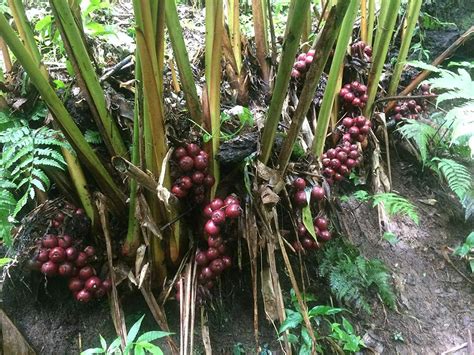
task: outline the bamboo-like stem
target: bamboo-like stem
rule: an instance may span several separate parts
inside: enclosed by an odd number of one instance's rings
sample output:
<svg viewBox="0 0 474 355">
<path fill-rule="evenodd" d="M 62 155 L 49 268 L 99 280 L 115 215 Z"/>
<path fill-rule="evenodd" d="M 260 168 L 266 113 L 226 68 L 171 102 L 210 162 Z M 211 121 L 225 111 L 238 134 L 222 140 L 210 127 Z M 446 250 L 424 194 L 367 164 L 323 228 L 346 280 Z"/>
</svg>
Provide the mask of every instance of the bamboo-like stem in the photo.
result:
<svg viewBox="0 0 474 355">
<path fill-rule="evenodd" d="M 263 81 L 268 85 L 270 77 L 270 68 L 269 64 L 267 60 L 268 52 L 268 47 L 266 31 L 265 22 L 265 14 L 263 5 L 262 0 L 252 0 L 252 11 L 254 28 L 257 59 L 259 63 Z"/>
<path fill-rule="evenodd" d="M 397 17 L 391 14 L 397 14 L 400 6 L 400 0 L 388 0 L 386 12 L 391 15 L 386 15 L 383 22 L 380 23 L 377 34 L 379 38 L 378 47 L 374 47 L 375 57 L 374 55 L 372 65 L 368 80 L 368 99 L 364 111 L 364 115 L 370 119 L 377 90 L 383 68 L 392 36 Z M 377 37 L 376 42 L 377 44 Z"/>
<path fill-rule="evenodd" d="M 62 0 L 50 0 L 51 7 L 55 15 L 68 56 L 72 63 L 90 108 L 98 128 L 111 156 L 118 155 L 127 156 L 128 152 L 120 136 L 120 132 L 109 111 L 108 111 L 104 93 L 100 85 L 99 80 L 92 65 L 88 52 L 83 42 L 81 33 L 78 27 L 68 4 Z"/>
<path fill-rule="evenodd" d="M 212 135 L 210 155 L 212 164 L 211 167 L 211 172 L 214 176 L 216 181 L 211 192 L 211 199 L 214 196 L 219 180 L 220 175 L 218 162 L 215 158 L 219 150 L 220 141 L 220 96 L 221 74 L 222 41 L 223 35 L 223 4 L 222 0 L 206 0 L 206 39 L 205 62 L 205 69 L 207 96 L 209 111 L 209 117 L 206 117 L 206 123 L 205 127 Z"/>
<path fill-rule="evenodd" d="M 368 0 L 368 14 L 367 19 L 368 17 L 367 24 L 367 35 L 366 44 L 371 47 L 373 37 L 375 18 L 375 0 Z"/>
<path fill-rule="evenodd" d="M 372 57 L 373 59 L 376 55 L 376 51 L 380 48 L 379 43 L 382 37 L 383 30 L 382 29 L 384 23 L 388 12 L 388 3 L 392 0 L 383 0 L 380 4 L 380 9 L 379 14 L 377 18 L 377 28 L 373 45 Z"/>
<path fill-rule="evenodd" d="M 274 23 L 273 18 L 273 13 L 271 0 L 267 0 L 267 4 L 268 16 L 269 26 L 271 45 L 271 51 L 272 65 L 276 67 L 278 54 L 277 52 L 276 39 Z"/>
<path fill-rule="evenodd" d="M 361 0 L 360 8 L 361 10 L 361 22 L 360 26 L 361 40 L 367 43 L 367 36 L 368 32 L 367 25 L 367 0 Z"/>
<path fill-rule="evenodd" d="M 240 74 L 242 67 L 242 60 L 241 41 L 240 18 L 240 0 L 228 0 L 228 20 L 230 39 L 231 44 L 236 64 L 237 70 L 237 75 L 241 75 Z"/>
<path fill-rule="evenodd" d="M 405 65 L 408 53 L 415 28 L 418 18 L 422 3 L 422 0 L 412 0 L 409 4 L 407 19 L 407 26 L 403 34 L 399 52 L 393 74 L 392 73 L 390 84 L 389 83 L 388 95 L 392 96 L 396 94 L 401 77 L 402 71 Z"/>
<path fill-rule="evenodd" d="M 311 33 L 312 28 L 311 27 L 312 23 L 311 8 L 310 6 L 308 13 L 305 15 L 304 19 L 304 23 L 303 30 L 300 43 L 302 44 L 302 51 L 306 52 L 310 49 L 311 45 L 309 42 L 309 37 Z"/>
<path fill-rule="evenodd" d="M 179 20 L 175 1 L 165 1 L 166 22 L 171 43 L 178 68 L 181 82 L 186 99 L 186 102 L 192 119 L 198 124 L 202 124 L 202 110 L 197 91 L 185 43 L 181 26 Z"/>
<path fill-rule="evenodd" d="M 324 94 L 315 131 L 315 135 L 312 146 L 313 153 L 318 159 L 322 155 L 326 139 L 327 132 L 330 120 L 331 112 L 337 87 L 337 79 L 339 75 L 340 69 L 343 65 L 347 47 L 350 41 L 352 35 L 353 27 L 358 10 L 359 4 L 359 0 L 351 0 L 343 21 L 337 42 Z"/>
<path fill-rule="evenodd" d="M 262 149 L 259 157 L 260 161 L 266 164 L 270 158 L 277 129 L 280 118 L 284 100 L 286 96 L 289 84 L 291 72 L 296 54 L 299 47 L 299 43 L 304 23 L 301 18 L 308 10 L 310 4 L 310 0 L 298 0 L 295 5 L 294 13 L 290 20 L 288 35 L 286 37 L 283 46 L 283 52 L 277 74 L 271 102 L 267 113 L 266 120 L 262 136 Z"/>
<path fill-rule="evenodd" d="M 333 46 L 339 33 L 343 19 L 349 5 L 349 2 L 345 0 L 339 0 L 336 6 L 332 7 L 329 12 L 328 18 L 317 43 L 315 49 L 318 54 L 314 61 L 307 72 L 305 82 L 301 93 L 299 99 L 298 105 L 294 113 L 288 134 L 284 141 L 279 158 L 279 167 L 281 175 L 283 175 L 287 166 L 295 143 L 311 104 L 321 76 Z"/>
<path fill-rule="evenodd" d="M 20 41 L 3 14 L 0 14 L 0 34 L 16 57 L 23 66 L 28 75 L 52 113 L 66 138 L 75 149 L 81 160 L 90 171 L 99 185 L 108 196 L 112 202 L 116 212 L 123 211 L 125 196 L 115 183 L 98 157 L 90 146 L 85 140 L 81 132 L 68 112 L 44 76 L 41 70 L 38 70 L 38 64 L 31 56 L 24 45 Z"/>
<path fill-rule="evenodd" d="M 9 73 L 10 72 L 12 68 L 12 64 L 10 55 L 7 47 L 3 39 L 3 38 L 0 37 L 0 49 L 2 52 L 2 56 L 5 68 L 5 72 Z"/>
</svg>

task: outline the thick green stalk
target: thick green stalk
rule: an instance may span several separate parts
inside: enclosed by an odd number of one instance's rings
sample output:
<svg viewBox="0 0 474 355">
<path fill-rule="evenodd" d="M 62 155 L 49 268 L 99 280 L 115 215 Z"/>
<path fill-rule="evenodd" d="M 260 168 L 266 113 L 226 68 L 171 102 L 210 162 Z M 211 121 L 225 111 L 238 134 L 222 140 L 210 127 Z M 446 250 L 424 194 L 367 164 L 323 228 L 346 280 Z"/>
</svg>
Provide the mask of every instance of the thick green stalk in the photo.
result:
<svg viewBox="0 0 474 355">
<path fill-rule="evenodd" d="M 220 96 L 221 74 L 222 42 L 223 32 L 223 0 L 206 0 L 206 38 L 205 61 L 205 72 L 209 113 L 209 117 L 204 117 L 208 121 L 205 128 L 212 133 L 212 147 L 210 154 L 212 164 L 211 171 L 215 178 L 216 182 L 211 191 L 211 199 L 214 195 L 219 181 L 219 164 L 215 158 L 219 150 L 220 142 Z"/>
<path fill-rule="evenodd" d="M 201 124 L 202 122 L 202 110 L 195 83 L 184 39 L 183 34 L 178 15 L 175 0 L 171 1 L 165 1 L 165 5 L 166 23 L 176 62 L 178 67 L 181 84 L 186 97 L 186 101 L 191 117 L 196 123 Z"/>
<path fill-rule="evenodd" d="M 115 183 L 96 154 L 84 138 L 81 132 L 68 112 L 42 73 L 38 68 L 37 62 L 32 58 L 11 27 L 3 14 L 0 14 L 0 34 L 30 77 L 31 80 L 54 116 L 66 138 L 74 148 L 81 159 L 92 174 L 103 191 L 111 200 L 117 212 L 123 210 L 125 198 L 122 192 Z"/>
<path fill-rule="evenodd" d="M 388 3 L 392 0 L 381 0 L 380 5 L 380 11 L 377 20 L 377 28 L 373 46 L 373 52 L 372 50 L 373 56 L 371 57 L 375 57 L 376 53 L 377 49 L 378 51 L 380 41 L 382 37 L 383 29 L 382 31 L 383 24 L 385 21 L 386 16 L 387 18 L 388 8 Z"/>
<path fill-rule="evenodd" d="M 368 0 L 368 14 L 367 19 L 368 17 L 367 24 L 367 39 L 366 41 L 367 45 L 371 46 L 372 44 L 374 28 L 375 18 L 375 0 Z"/>
<path fill-rule="evenodd" d="M 339 75 L 340 69 L 344 62 L 347 47 L 351 39 L 355 18 L 356 18 L 359 6 L 359 0 L 350 0 L 350 3 L 342 23 L 330 70 L 326 88 L 324 94 L 315 131 L 315 136 L 313 141 L 312 148 L 314 155 L 319 158 L 322 155 L 326 139 L 327 132 L 329 124 L 332 107 L 335 99 L 335 94 L 337 89 L 337 79 Z"/>
<path fill-rule="evenodd" d="M 270 66 L 267 60 L 268 52 L 268 46 L 265 23 L 265 13 L 263 4 L 261 0 L 252 0 L 252 11 L 255 37 L 256 53 L 257 59 L 259 63 L 263 81 L 267 84 L 269 84 L 270 74 Z"/>
<path fill-rule="evenodd" d="M 265 125 L 262 136 L 262 149 L 259 158 L 262 163 L 267 164 L 271 154 L 278 125 L 280 118 L 283 105 L 287 92 L 289 84 L 291 72 L 294 63 L 295 57 L 299 47 L 299 43 L 302 32 L 304 21 L 301 20 L 307 12 L 310 4 L 310 0 L 299 0 L 295 3 L 294 14 L 291 18 L 288 32 L 283 45 L 283 51 L 276 78 L 273 94 L 266 118 Z"/>
<path fill-rule="evenodd" d="M 282 175 L 284 174 L 290 158 L 292 150 L 312 102 L 322 73 L 328 59 L 333 46 L 339 33 L 343 19 L 349 5 L 349 2 L 345 0 L 339 0 L 337 5 L 330 9 L 328 18 L 316 45 L 315 50 L 318 54 L 307 72 L 305 82 L 301 93 L 299 99 L 298 105 L 294 113 L 288 134 L 284 141 L 279 158 L 279 168 Z"/>
<path fill-rule="evenodd" d="M 384 16 L 384 21 L 379 26 L 377 33 L 377 38 L 380 32 L 380 39 L 378 43 L 378 47 L 374 48 L 375 56 L 373 57 L 373 61 L 368 80 L 368 99 L 364 111 L 364 115 L 369 118 L 370 118 L 373 109 L 373 105 L 377 91 L 388 50 L 397 18 L 395 15 L 391 16 Z M 388 4 L 386 5 L 388 14 L 397 14 L 400 6 L 400 0 L 388 0 Z"/>
<path fill-rule="evenodd" d="M 68 51 L 69 58 L 73 64 L 77 76 L 82 87 L 100 132 L 111 155 L 127 156 L 128 152 L 121 138 L 120 132 L 109 111 L 108 111 L 104 93 L 101 87 L 87 50 L 84 44 L 80 30 L 77 25 L 68 3 L 62 0 L 49 0 L 61 29 L 61 33 L 65 47 Z"/>
<path fill-rule="evenodd" d="M 396 95 L 402 72 L 405 64 L 412 39 L 422 3 L 422 0 L 412 0 L 409 4 L 407 19 L 407 26 L 403 34 L 399 52 L 394 70 L 391 79 L 389 86 L 388 95 L 392 96 Z"/>
<path fill-rule="evenodd" d="M 228 22 L 229 26 L 230 40 L 232 47 L 236 64 L 237 70 L 237 75 L 240 75 L 242 64 L 241 38 L 240 21 L 240 0 L 228 0 Z"/>
</svg>

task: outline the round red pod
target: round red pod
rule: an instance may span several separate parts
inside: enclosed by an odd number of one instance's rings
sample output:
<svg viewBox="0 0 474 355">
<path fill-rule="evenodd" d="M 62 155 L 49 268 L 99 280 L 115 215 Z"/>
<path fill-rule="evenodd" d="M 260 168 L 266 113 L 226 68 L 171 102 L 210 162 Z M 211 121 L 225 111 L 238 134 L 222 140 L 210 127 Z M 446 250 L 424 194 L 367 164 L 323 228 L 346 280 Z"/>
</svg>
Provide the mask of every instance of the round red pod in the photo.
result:
<svg viewBox="0 0 474 355">
<path fill-rule="evenodd" d="M 74 213 L 76 214 L 74 215 L 77 215 L 81 216 L 85 214 L 85 213 L 84 209 L 80 208 L 77 208 Z"/>
<path fill-rule="evenodd" d="M 413 110 L 415 109 L 417 104 L 415 100 L 413 99 L 412 99 L 408 101 L 407 105 L 409 109 Z"/>
<path fill-rule="evenodd" d="M 60 222 L 63 222 L 65 218 L 65 216 L 62 212 L 58 212 L 54 217 L 54 220 L 56 220 Z"/>
<path fill-rule="evenodd" d="M 225 203 L 222 199 L 218 198 L 216 198 L 212 200 L 209 205 L 213 211 L 217 210 L 221 208 L 225 205 Z"/>
<path fill-rule="evenodd" d="M 354 159 L 350 158 L 345 162 L 345 164 L 349 170 L 356 166 L 356 161 Z"/>
<path fill-rule="evenodd" d="M 78 292 L 75 297 L 77 301 L 81 302 L 82 303 L 88 303 L 92 298 L 92 294 L 88 291 L 84 289 Z"/>
<path fill-rule="evenodd" d="M 232 258 L 229 256 L 223 256 L 222 259 L 221 259 L 224 265 L 224 269 L 225 267 L 226 269 L 231 267 L 232 265 Z"/>
<path fill-rule="evenodd" d="M 335 173 L 334 178 L 335 181 L 342 181 L 344 178 L 341 174 L 337 173 Z"/>
<path fill-rule="evenodd" d="M 47 261 L 41 265 L 41 272 L 45 275 L 49 277 L 52 277 L 57 275 L 58 271 L 58 265 L 51 261 Z"/>
<path fill-rule="evenodd" d="M 195 171 L 191 176 L 192 182 L 197 185 L 199 185 L 203 184 L 205 176 L 206 176 L 203 172 L 199 171 Z"/>
<path fill-rule="evenodd" d="M 344 85 L 343 88 L 347 89 L 349 92 L 351 90 L 351 86 L 350 83 L 348 83 Z"/>
<path fill-rule="evenodd" d="M 357 97 L 355 97 L 352 101 L 352 105 L 358 107 L 360 107 L 362 103 L 360 99 Z"/>
<path fill-rule="evenodd" d="M 362 127 L 361 127 L 359 131 L 360 131 L 360 135 L 361 134 L 367 135 L 369 133 L 370 129 L 371 128 L 367 125 L 366 125 Z"/>
<path fill-rule="evenodd" d="M 85 281 L 85 289 L 89 290 L 87 291 L 92 291 L 97 289 L 101 286 L 102 282 L 99 277 L 95 276 L 92 276 Z"/>
<path fill-rule="evenodd" d="M 200 147 L 196 144 L 192 143 L 190 143 L 186 145 L 186 150 L 189 156 L 193 157 L 197 156 L 200 152 L 201 151 Z"/>
<path fill-rule="evenodd" d="M 324 199 L 325 195 L 324 189 L 322 187 L 318 186 L 314 186 L 311 191 L 311 197 L 313 200 L 317 200 L 320 201 Z"/>
<path fill-rule="evenodd" d="M 331 159 L 327 158 L 323 158 L 325 159 L 322 159 L 322 165 L 326 167 L 330 165 Z"/>
<path fill-rule="evenodd" d="M 203 215 L 209 219 L 212 217 L 213 210 L 210 204 L 206 205 L 203 209 Z"/>
<path fill-rule="evenodd" d="M 346 176 L 349 175 L 350 171 L 346 165 L 341 165 L 339 169 L 339 173 L 342 175 Z"/>
<path fill-rule="evenodd" d="M 221 244 L 222 246 L 223 240 L 221 236 L 220 236 L 209 236 L 207 242 L 209 247 L 217 249 Z"/>
<path fill-rule="evenodd" d="M 68 262 L 63 262 L 65 263 L 60 264 L 58 268 L 58 271 L 59 275 L 66 277 L 69 277 L 73 275 L 73 273 L 74 267 L 72 263 Z"/>
<path fill-rule="evenodd" d="M 306 236 L 307 232 L 307 230 L 305 226 L 303 225 L 305 224 L 300 223 L 297 228 L 297 230 L 298 236 L 302 237 Z"/>
<path fill-rule="evenodd" d="M 295 205 L 299 207 L 303 207 L 307 206 L 307 200 L 306 193 L 304 190 L 300 190 L 295 192 L 293 200 L 294 200 Z"/>
<path fill-rule="evenodd" d="M 309 237 L 306 237 L 301 239 L 301 245 L 302 245 L 304 249 L 311 249 L 313 246 L 314 241 Z"/>
<path fill-rule="evenodd" d="M 191 177 L 187 176 L 183 176 L 179 179 L 178 179 L 177 183 L 179 187 L 185 190 L 188 190 L 192 188 L 193 186 L 193 181 Z"/>
<path fill-rule="evenodd" d="M 401 111 L 401 107 L 398 105 L 394 107 L 394 111 L 395 113 L 399 113 Z"/>
<path fill-rule="evenodd" d="M 343 87 L 340 91 L 339 94 L 340 97 L 343 98 L 344 98 L 344 97 L 348 92 L 349 94 L 349 90 L 348 89 Z"/>
<path fill-rule="evenodd" d="M 82 280 L 86 280 L 95 275 L 95 269 L 90 266 L 83 266 L 79 271 L 79 278 Z"/>
<path fill-rule="evenodd" d="M 84 251 L 88 257 L 92 257 L 96 255 L 96 251 L 94 247 L 92 246 L 87 246 L 84 250 Z"/>
<path fill-rule="evenodd" d="M 72 244 L 73 242 L 73 238 L 69 235 L 61 235 L 63 236 L 58 236 L 58 246 L 67 249 L 65 248 L 69 248 Z"/>
<path fill-rule="evenodd" d="M 188 193 L 188 192 L 177 185 L 173 185 L 171 189 L 171 193 L 177 197 L 178 199 L 182 199 L 186 197 Z"/>
<path fill-rule="evenodd" d="M 51 249 L 49 253 L 49 260 L 50 260 L 56 263 L 60 263 L 64 261 L 66 258 L 66 256 L 65 249 L 60 247 L 56 247 L 52 249 Z"/>
<path fill-rule="evenodd" d="M 336 157 L 335 159 L 331 159 L 330 166 L 331 168 L 335 170 L 339 169 L 340 165 L 341 167 L 341 163 Z"/>
<path fill-rule="evenodd" d="M 75 247 L 70 247 L 65 250 L 66 256 L 66 260 L 71 261 L 76 261 L 77 258 L 79 253 Z"/>
<path fill-rule="evenodd" d="M 194 168 L 198 170 L 203 171 L 207 169 L 209 164 L 207 157 L 200 155 L 196 155 L 198 156 L 194 157 Z"/>
<path fill-rule="evenodd" d="M 109 292 L 112 288 L 112 281 L 108 278 L 106 278 L 106 279 L 102 281 L 102 288 L 104 288 L 106 292 Z"/>
<path fill-rule="evenodd" d="M 308 56 L 312 56 L 314 57 L 316 53 L 315 49 L 312 49 L 308 50 L 307 54 Z"/>
<path fill-rule="evenodd" d="M 420 86 L 421 91 L 428 92 L 430 89 L 430 85 L 427 83 L 422 83 Z"/>
<path fill-rule="evenodd" d="M 366 138 L 366 136 L 362 134 L 360 134 L 356 137 L 354 138 L 359 142 L 363 142 Z"/>
<path fill-rule="evenodd" d="M 311 65 L 311 64 L 313 61 L 313 56 L 308 56 L 310 55 L 306 56 L 305 62 L 307 66 Z"/>
<path fill-rule="evenodd" d="M 202 251 L 198 251 L 200 252 L 196 253 L 195 260 L 196 264 L 202 266 L 207 265 L 209 262 L 207 258 L 206 253 Z"/>
<path fill-rule="evenodd" d="M 296 70 L 298 69 L 293 68 L 291 72 L 291 77 L 295 78 L 299 78 L 301 75 L 300 71 Z"/>
<path fill-rule="evenodd" d="M 76 277 L 73 278 L 71 278 L 68 283 L 68 287 L 71 292 L 77 292 L 84 288 L 84 282 L 80 279 Z"/>
<path fill-rule="evenodd" d="M 42 240 L 42 246 L 45 248 L 53 248 L 57 246 L 58 245 L 58 241 L 56 236 L 51 234 L 48 234 L 44 236 Z"/>
<path fill-rule="evenodd" d="M 215 183 L 215 179 L 213 175 L 207 174 L 206 176 L 205 174 L 204 180 L 203 182 L 205 186 L 210 187 L 212 187 Z"/>
<path fill-rule="evenodd" d="M 217 275 L 221 273 L 222 273 L 225 267 L 223 262 L 219 257 L 211 262 L 209 266 L 213 273 Z"/>
<path fill-rule="evenodd" d="M 210 247 L 206 252 L 206 256 L 209 262 L 219 257 L 220 254 L 218 250 L 215 248 Z"/>
<path fill-rule="evenodd" d="M 331 148 L 332 149 L 330 149 L 326 152 L 327 156 L 329 159 L 333 159 L 335 158 L 337 153 L 336 150 Z"/>
<path fill-rule="evenodd" d="M 41 262 L 45 262 L 49 260 L 49 250 L 47 249 L 42 249 L 44 248 L 40 249 L 37 256 L 37 260 Z"/>
<path fill-rule="evenodd" d="M 62 223 L 63 222 L 61 222 L 57 220 L 52 220 L 51 223 L 52 228 L 55 228 L 56 229 L 60 227 Z"/>
<path fill-rule="evenodd" d="M 298 190 L 304 190 L 306 186 L 306 183 L 304 179 L 299 177 L 293 181 L 293 186 Z"/>
<path fill-rule="evenodd" d="M 302 53 L 298 55 L 297 60 L 298 61 L 305 61 L 307 55 L 306 53 Z"/>
<path fill-rule="evenodd" d="M 214 273 L 213 272 L 210 268 L 211 267 L 204 267 L 201 271 L 201 272 L 203 279 L 212 279 L 214 277 Z"/>
<path fill-rule="evenodd" d="M 327 241 L 331 240 L 331 232 L 327 230 L 324 230 L 320 231 L 320 234 L 318 234 L 319 239 L 323 241 Z"/>
<path fill-rule="evenodd" d="M 204 231 L 209 235 L 216 235 L 220 233 L 220 227 L 213 222 L 212 220 L 208 220 L 205 225 L 204 227 Z"/>
<path fill-rule="evenodd" d="M 183 147 L 179 147 L 175 149 L 174 154 L 175 159 L 179 161 L 180 159 L 188 154 L 185 148 Z"/>
<path fill-rule="evenodd" d="M 181 170 L 186 172 L 191 171 L 194 167 L 194 161 L 192 157 L 188 156 L 183 156 L 179 161 L 179 166 Z"/>
<path fill-rule="evenodd" d="M 337 153 L 336 158 L 337 159 L 342 163 L 343 163 L 347 160 L 348 156 L 346 152 L 342 151 L 341 151 Z"/>
<path fill-rule="evenodd" d="M 396 113 L 398 114 L 394 115 L 394 119 L 397 121 L 403 120 L 402 119 L 402 115 L 400 113 Z"/>
<path fill-rule="evenodd" d="M 342 121 L 343 126 L 347 128 L 350 128 L 354 123 L 353 119 L 349 117 L 345 117 Z"/>
<path fill-rule="evenodd" d="M 353 101 L 355 97 L 353 93 L 351 92 L 349 92 L 343 96 L 345 97 L 343 98 L 346 103 L 352 103 L 352 101 Z"/>
<path fill-rule="evenodd" d="M 366 123 L 366 118 L 363 116 L 357 116 L 355 119 L 355 125 L 359 127 L 363 127 Z"/>
<path fill-rule="evenodd" d="M 211 218 L 211 219 L 215 224 L 219 225 L 225 222 L 226 216 L 225 212 L 223 210 L 219 209 L 220 210 L 213 211 Z"/>
<path fill-rule="evenodd" d="M 359 156 L 359 152 L 356 150 L 351 150 L 351 151 L 348 156 L 349 156 L 350 159 L 354 159 L 354 160 L 358 158 Z"/>
<path fill-rule="evenodd" d="M 355 126 L 353 126 L 349 128 L 348 132 L 351 136 L 352 137 L 357 137 L 355 136 L 359 135 L 359 128 Z"/>
<path fill-rule="evenodd" d="M 327 219 L 323 217 L 316 217 L 314 221 L 315 225 L 321 230 L 325 230 L 328 229 L 329 224 Z"/>
<path fill-rule="evenodd" d="M 206 151 L 202 150 L 201 149 L 198 155 L 201 155 L 207 158 L 208 159 L 209 159 L 209 155 Z"/>
<path fill-rule="evenodd" d="M 348 142 L 352 141 L 351 135 L 349 133 L 345 133 L 343 136 L 342 140 L 345 142 L 348 141 Z"/>
<path fill-rule="evenodd" d="M 364 53 L 369 57 L 373 56 L 372 55 L 372 48 L 370 46 L 366 46 L 364 49 Z"/>
<path fill-rule="evenodd" d="M 327 176 L 328 177 L 330 177 L 335 174 L 335 171 L 332 169 L 328 167 L 323 170 L 323 174 Z"/>
<path fill-rule="evenodd" d="M 350 85 L 352 90 L 357 90 L 361 84 L 357 81 L 352 81 Z"/>
<path fill-rule="evenodd" d="M 224 243 L 222 243 L 217 249 L 220 255 L 225 255 L 227 253 L 227 249 Z"/>
<path fill-rule="evenodd" d="M 235 203 L 232 203 L 226 207 L 225 210 L 225 216 L 231 218 L 237 218 L 239 217 L 241 213 L 241 209 L 239 204 Z"/>
<path fill-rule="evenodd" d="M 93 293 L 95 298 L 99 299 L 104 297 L 107 293 L 106 289 L 102 286 L 98 287 L 100 288 L 95 289 Z"/>
<path fill-rule="evenodd" d="M 306 62 L 304 61 L 297 61 L 294 66 L 298 71 L 303 72 L 306 70 Z"/>
<path fill-rule="evenodd" d="M 238 197 L 233 194 L 228 196 L 227 196 L 224 201 L 224 205 L 227 206 L 231 204 L 235 204 L 240 205 L 240 199 L 239 201 Z"/>
<path fill-rule="evenodd" d="M 348 153 L 349 155 L 351 151 L 350 146 L 344 146 L 342 151 L 348 156 Z M 348 142 L 343 142 L 346 143 L 351 144 Z"/>
<path fill-rule="evenodd" d="M 366 94 L 367 90 L 367 86 L 363 84 L 360 84 L 358 88 L 357 87 L 357 91 L 358 93 L 363 95 Z"/>
</svg>

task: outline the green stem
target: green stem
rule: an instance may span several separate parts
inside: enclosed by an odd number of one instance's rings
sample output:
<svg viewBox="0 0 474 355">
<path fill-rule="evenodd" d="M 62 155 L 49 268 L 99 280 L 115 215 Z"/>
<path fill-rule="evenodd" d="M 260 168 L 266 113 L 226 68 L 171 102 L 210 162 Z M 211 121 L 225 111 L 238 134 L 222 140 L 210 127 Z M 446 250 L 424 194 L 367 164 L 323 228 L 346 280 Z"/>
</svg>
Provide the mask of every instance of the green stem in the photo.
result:
<svg viewBox="0 0 474 355">
<path fill-rule="evenodd" d="M 405 30 L 403 35 L 401 44 L 394 71 L 392 75 L 389 87 L 388 93 L 389 97 L 395 95 L 397 91 L 403 69 L 405 64 L 413 35 L 418 18 L 420 10 L 422 4 L 422 0 L 413 0 L 409 5 L 407 20 L 407 26 Z"/>
<path fill-rule="evenodd" d="M 349 5 L 349 2 L 345 0 L 339 0 L 337 6 L 331 8 L 326 22 L 315 48 L 316 53 L 318 54 L 307 72 L 305 82 L 301 93 L 299 99 L 298 105 L 292 118 L 291 125 L 286 138 L 284 141 L 279 158 L 279 168 L 282 175 L 284 174 L 290 158 L 292 150 L 312 102 L 322 73 L 328 59 L 333 46 L 339 33 L 343 19 Z"/>
<path fill-rule="evenodd" d="M 375 17 L 375 0 L 368 0 L 368 8 L 367 35 L 367 45 L 370 46 L 372 45 Z"/>
<path fill-rule="evenodd" d="M 386 11 L 390 16 L 385 16 L 383 21 L 379 26 L 377 33 L 377 37 L 380 37 L 377 48 L 374 48 L 375 56 L 374 55 L 372 65 L 368 80 L 368 100 L 364 111 L 364 115 L 369 118 L 371 115 L 375 98 L 380 80 L 383 68 L 392 36 L 395 24 L 396 24 L 397 16 L 391 14 L 397 14 L 400 6 L 400 0 L 389 0 Z"/>
<path fill-rule="evenodd" d="M 339 75 L 340 69 L 344 62 L 347 47 L 351 38 L 355 19 L 356 18 L 359 6 L 359 0 L 351 0 L 341 26 L 341 28 L 332 61 L 326 88 L 324 94 L 315 131 L 315 136 L 313 141 L 312 148 L 314 155 L 319 158 L 322 155 L 326 139 L 327 132 L 330 120 L 331 112 L 334 101 L 337 88 L 337 79 Z"/>
<path fill-rule="evenodd" d="M 299 41 L 302 33 L 304 22 L 301 20 L 307 12 L 310 4 L 310 0 L 298 0 L 295 5 L 294 14 L 291 18 L 289 25 L 288 32 L 283 45 L 283 51 L 276 78 L 273 94 L 267 116 L 262 136 L 262 150 L 259 158 L 262 163 L 267 164 L 271 154 L 276 132 L 280 118 L 284 100 L 286 96 L 289 84 L 291 72 L 294 63 L 295 57 L 299 47 Z"/>
</svg>

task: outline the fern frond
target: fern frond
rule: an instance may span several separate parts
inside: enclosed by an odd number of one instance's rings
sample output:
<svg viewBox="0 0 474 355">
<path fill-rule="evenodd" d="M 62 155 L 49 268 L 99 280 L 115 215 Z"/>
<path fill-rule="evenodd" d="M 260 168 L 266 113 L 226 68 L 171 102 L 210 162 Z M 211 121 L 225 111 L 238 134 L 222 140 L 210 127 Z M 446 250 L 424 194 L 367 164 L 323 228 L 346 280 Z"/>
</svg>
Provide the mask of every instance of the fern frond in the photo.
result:
<svg viewBox="0 0 474 355">
<path fill-rule="evenodd" d="M 385 210 L 389 216 L 398 215 L 405 215 L 411 219 L 417 224 L 419 223 L 419 217 L 417 213 L 414 205 L 406 199 L 394 193 L 380 193 L 373 196 L 373 207 L 382 204 Z"/>
<path fill-rule="evenodd" d="M 424 164 L 427 160 L 429 147 L 428 145 L 431 139 L 433 139 L 436 134 L 436 130 L 431 126 L 425 123 L 415 120 L 409 119 L 404 121 L 404 125 L 400 126 L 398 130 L 402 135 L 406 139 L 410 139 L 414 141 L 416 145 L 420 152 L 421 159 Z"/>
<path fill-rule="evenodd" d="M 12 226 L 9 218 L 13 211 L 17 203 L 13 195 L 10 191 L 6 190 L 0 190 L 0 238 L 4 241 L 7 246 L 11 246 L 11 233 L 10 231 Z"/>
<path fill-rule="evenodd" d="M 437 163 L 437 170 L 441 173 L 443 178 L 447 181 L 449 187 L 457 196 L 461 201 L 471 187 L 472 181 L 471 174 L 467 168 L 463 165 L 453 160 L 445 158 L 433 158 L 432 160 Z"/>
</svg>

